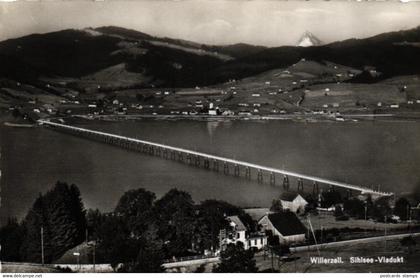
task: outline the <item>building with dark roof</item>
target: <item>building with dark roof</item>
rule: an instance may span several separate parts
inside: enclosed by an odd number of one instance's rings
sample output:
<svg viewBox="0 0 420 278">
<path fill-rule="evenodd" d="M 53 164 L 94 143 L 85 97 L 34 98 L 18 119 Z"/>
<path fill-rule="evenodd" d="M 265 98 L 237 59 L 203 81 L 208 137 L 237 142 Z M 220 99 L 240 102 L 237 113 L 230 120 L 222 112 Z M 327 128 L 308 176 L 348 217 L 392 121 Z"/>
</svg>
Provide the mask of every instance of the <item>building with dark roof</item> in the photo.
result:
<svg viewBox="0 0 420 278">
<path fill-rule="evenodd" d="M 288 245 L 305 241 L 305 235 L 307 230 L 303 223 L 299 219 L 296 214 L 290 211 L 286 210 L 282 212 L 273 213 L 265 215 L 258 223 L 261 225 L 264 231 L 271 231 L 274 236 L 278 236 L 280 244 L 284 244 Z"/>
</svg>

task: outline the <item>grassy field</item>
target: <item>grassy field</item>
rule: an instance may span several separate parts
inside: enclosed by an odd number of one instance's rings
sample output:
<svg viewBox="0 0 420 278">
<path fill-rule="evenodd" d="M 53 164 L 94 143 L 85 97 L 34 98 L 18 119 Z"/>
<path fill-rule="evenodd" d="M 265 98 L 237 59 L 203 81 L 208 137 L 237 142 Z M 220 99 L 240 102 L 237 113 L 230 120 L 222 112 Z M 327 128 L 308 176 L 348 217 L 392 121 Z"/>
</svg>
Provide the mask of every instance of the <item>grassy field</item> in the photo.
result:
<svg viewBox="0 0 420 278">
<path fill-rule="evenodd" d="M 374 222 L 373 220 L 355 219 L 351 218 L 346 221 L 336 221 L 333 214 L 327 213 L 321 213 L 315 216 L 311 215 L 310 220 L 314 229 L 316 230 L 322 227 L 325 229 L 338 228 L 358 228 L 362 229 L 383 230 L 386 228 L 387 230 L 398 229 L 403 229 L 408 227 L 408 224 L 404 223 L 388 223 Z M 302 222 L 309 228 L 309 225 L 306 217 L 300 217 Z M 410 225 L 413 226 L 413 224 Z"/>
<path fill-rule="evenodd" d="M 350 246 L 331 249 L 321 251 L 321 256 L 328 258 L 342 257 L 344 264 L 312 264 L 309 257 L 318 257 L 317 251 L 305 252 L 301 252 L 294 254 L 295 260 L 287 262 L 279 262 L 275 261 L 274 265 L 276 270 L 282 272 L 338 272 L 342 273 L 351 272 L 359 272 L 363 273 L 372 272 L 420 272 L 420 266 L 418 263 L 420 260 L 420 237 L 415 237 L 416 244 L 409 254 L 407 247 L 402 247 L 399 240 L 392 240 L 377 242 L 358 244 L 354 244 Z M 404 262 L 400 264 L 396 264 L 388 263 L 388 264 L 376 262 L 371 264 L 354 264 L 350 263 L 350 257 L 357 257 L 355 256 L 367 257 L 371 257 L 375 258 L 379 256 L 384 256 L 388 257 L 393 256 L 403 256 Z M 266 259 L 262 256 L 257 256 L 257 264 L 261 270 L 267 269 L 271 268 L 271 260 Z"/>
<path fill-rule="evenodd" d="M 0 273 L 54 273 L 61 272 L 56 269 L 52 267 L 48 266 L 44 266 L 35 264 L 25 263 L 1 263 L 1 269 Z"/>
</svg>

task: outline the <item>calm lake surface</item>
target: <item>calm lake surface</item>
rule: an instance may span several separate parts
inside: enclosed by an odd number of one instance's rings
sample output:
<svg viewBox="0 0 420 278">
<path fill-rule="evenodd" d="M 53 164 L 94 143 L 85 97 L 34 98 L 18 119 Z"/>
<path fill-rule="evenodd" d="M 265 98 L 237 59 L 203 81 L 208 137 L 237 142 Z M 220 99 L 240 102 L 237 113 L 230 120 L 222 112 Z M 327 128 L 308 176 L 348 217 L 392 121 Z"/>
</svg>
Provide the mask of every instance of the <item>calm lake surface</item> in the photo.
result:
<svg viewBox="0 0 420 278">
<path fill-rule="evenodd" d="M 125 135 L 260 164 L 361 185 L 381 185 L 381 190 L 396 192 L 400 194 L 414 194 L 420 192 L 420 124 L 416 122 L 379 121 L 350 123 L 300 123 L 288 121 L 238 121 L 226 122 L 141 120 L 122 122 L 88 122 L 78 126 Z M 281 193 L 281 177 L 277 177 L 277 186 L 259 184 L 254 180 L 250 181 L 179 163 L 60 133 L 44 128 L 16 128 L 1 126 L 0 131 L 1 161 L 1 195 L 2 199 L 1 216 L 2 220 L 9 216 L 23 217 L 39 193 L 48 191 L 58 180 L 78 184 L 86 208 L 98 208 L 104 211 L 112 210 L 120 197 L 127 190 L 142 187 L 154 192 L 159 197 L 174 187 L 190 192 L 195 201 L 213 198 L 222 199 L 240 206 L 270 206 L 271 200 Z M 294 181 L 290 188 L 297 188 Z"/>
</svg>

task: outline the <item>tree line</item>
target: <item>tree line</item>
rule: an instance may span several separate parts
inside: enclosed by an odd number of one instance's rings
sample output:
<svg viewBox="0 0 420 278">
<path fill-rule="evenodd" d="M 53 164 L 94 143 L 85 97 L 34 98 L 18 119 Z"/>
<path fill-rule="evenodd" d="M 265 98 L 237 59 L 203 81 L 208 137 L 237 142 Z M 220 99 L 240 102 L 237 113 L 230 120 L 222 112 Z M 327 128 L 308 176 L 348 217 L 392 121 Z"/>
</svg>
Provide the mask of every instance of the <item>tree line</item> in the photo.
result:
<svg viewBox="0 0 420 278">
<path fill-rule="evenodd" d="M 255 231 L 256 227 L 250 216 L 241 209 L 223 201 L 209 200 L 196 204 L 189 193 L 174 188 L 158 199 L 154 193 L 142 188 L 130 190 L 124 193 L 113 211 L 106 213 L 95 210 L 85 210 L 78 187 L 58 181 L 52 190 L 38 196 L 23 220 L 11 219 L 0 230 L 3 261 L 16 261 L 41 263 L 44 256 L 44 263 L 52 263 L 61 257 L 66 251 L 79 245 L 84 241 L 95 242 L 95 263 L 110 263 L 116 270 L 124 272 L 163 272 L 162 264 L 165 260 L 192 255 L 203 254 L 204 250 L 215 250 L 219 248 L 219 231 L 230 227 L 225 216 L 238 215 L 250 231 Z M 246 250 L 242 249 L 242 253 L 237 256 L 250 259 L 245 268 L 253 269 L 254 262 Z M 223 271 L 224 265 L 215 269 L 215 271 Z M 232 246 L 226 252 L 232 252 Z"/>
<path fill-rule="evenodd" d="M 374 200 L 369 194 L 364 201 L 356 197 L 347 197 L 343 198 L 339 192 L 334 190 L 329 190 L 322 193 L 319 203 L 320 207 L 327 208 L 334 206 L 335 208 L 335 215 L 338 220 L 346 220 L 350 217 L 358 219 L 372 219 L 381 222 L 387 222 L 392 221 L 392 215 L 398 216 L 400 220 L 404 221 L 408 220 L 412 217 L 419 218 L 419 215 L 412 215 L 410 202 L 406 198 L 401 197 L 396 200 L 393 207 L 391 207 L 391 197 L 380 197 Z M 309 201 L 309 208 L 315 208 L 318 204 L 317 200 Z"/>
</svg>

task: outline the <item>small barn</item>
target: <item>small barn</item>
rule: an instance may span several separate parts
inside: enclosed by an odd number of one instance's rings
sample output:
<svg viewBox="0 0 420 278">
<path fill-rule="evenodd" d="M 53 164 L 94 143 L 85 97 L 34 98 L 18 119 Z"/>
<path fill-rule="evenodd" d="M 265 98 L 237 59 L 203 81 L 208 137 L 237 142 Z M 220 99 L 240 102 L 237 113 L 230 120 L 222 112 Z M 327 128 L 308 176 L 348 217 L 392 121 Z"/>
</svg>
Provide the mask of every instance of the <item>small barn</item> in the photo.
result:
<svg viewBox="0 0 420 278">
<path fill-rule="evenodd" d="M 283 209 L 288 210 L 289 210 L 295 213 L 302 212 L 304 211 L 305 207 L 308 203 L 299 193 L 293 192 L 284 192 L 280 197 L 280 199 Z"/>
<path fill-rule="evenodd" d="M 265 215 L 264 217 L 260 219 L 259 223 L 264 231 L 271 231 L 274 236 L 278 236 L 280 244 L 289 245 L 299 243 L 305 241 L 305 235 L 307 230 L 303 223 L 299 219 L 296 214 L 290 211 L 282 211 L 284 212 L 279 212 Z"/>
</svg>

